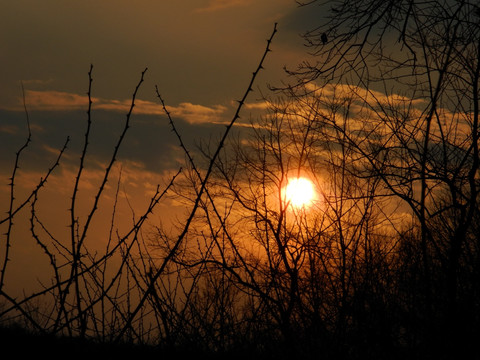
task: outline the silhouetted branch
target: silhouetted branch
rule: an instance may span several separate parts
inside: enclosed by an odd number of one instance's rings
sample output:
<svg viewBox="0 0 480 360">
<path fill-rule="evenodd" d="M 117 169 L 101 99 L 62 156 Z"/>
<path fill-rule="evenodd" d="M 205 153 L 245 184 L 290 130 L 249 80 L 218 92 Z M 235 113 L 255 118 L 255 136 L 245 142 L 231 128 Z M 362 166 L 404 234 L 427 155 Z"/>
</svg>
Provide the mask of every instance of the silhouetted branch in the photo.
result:
<svg viewBox="0 0 480 360">
<path fill-rule="evenodd" d="M 148 298 L 153 290 L 155 282 L 162 274 L 167 264 L 175 254 L 187 233 L 200 203 L 201 198 L 205 190 L 208 180 L 218 156 L 224 145 L 226 139 L 232 127 L 240 116 L 240 112 L 250 91 L 252 91 L 252 86 L 260 70 L 263 69 L 263 63 L 268 52 L 270 52 L 270 45 L 277 30 L 275 24 L 274 29 L 270 37 L 267 41 L 267 46 L 258 66 L 253 74 L 249 84 L 245 93 L 240 101 L 235 113 L 231 121 L 227 127 L 210 162 L 201 184 L 201 186 L 193 207 L 182 231 L 174 245 L 170 251 L 163 260 L 162 264 L 152 277 L 151 282 L 139 303 L 132 313 L 124 327 L 117 336 L 116 341 L 120 340 L 125 332 L 130 326 L 131 323 L 142 307 L 147 298 Z"/>
</svg>

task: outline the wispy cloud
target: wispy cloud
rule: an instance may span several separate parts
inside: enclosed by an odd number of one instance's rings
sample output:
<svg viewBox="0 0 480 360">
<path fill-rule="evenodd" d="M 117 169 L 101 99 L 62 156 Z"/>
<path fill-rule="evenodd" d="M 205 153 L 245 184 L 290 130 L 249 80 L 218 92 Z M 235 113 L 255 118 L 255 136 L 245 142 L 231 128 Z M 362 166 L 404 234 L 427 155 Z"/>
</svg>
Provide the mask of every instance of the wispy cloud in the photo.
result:
<svg viewBox="0 0 480 360">
<path fill-rule="evenodd" d="M 205 7 L 197 9 L 196 12 L 212 12 L 222 10 L 228 8 L 241 6 L 245 6 L 253 2 L 251 1 L 253 0 L 210 0 L 208 4 Z"/>
<path fill-rule="evenodd" d="M 52 78 L 48 78 L 50 79 L 32 79 L 22 80 L 22 83 L 25 85 L 45 85 L 50 84 L 55 80 Z"/>
<path fill-rule="evenodd" d="M 11 135 L 17 134 L 17 133 L 19 130 L 17 126 L 11 125 L 0 125 L 0 133 L 3 133 Z"/>
<path fill-rule="evenodd" d="M 245 108 L 251 110 L 265 110 L 269 108 L 271 106 L 269 102 L 267 101 L 261 101 L 263 102 L 247 103 L 245 104 Z"/>
<path fill-rule="evenodd" d="M 71 93 L 56 91 L 45 91 L 27 90 L 26 95 L 27 109 L 35 111 L 65 111 L 86 109 L 88 105 L 88 96 Z M 220 105 L 206 106 L 187 102 L 183 102 L 175 106 L 167 106 L 167 109 L 173 117 L 180 118 L 190 123 L 211 123 L 222 122 L 227 107 Z M 131 99 L 120 100 L 97 98 L 92 98 L 93 104 L 93 109 L 98 109 L 119 112 L 128 112 L 131 106 Z M 165 115 L 164 110 L 158 103 L 137 99 L 135 102 L 134 114 L 158 115 Z M 18 107 L 9 110 L 23 111 L 23 105 L 19 100 Z"/>
<path fill-rule="evenodd" d="M 88 97 L 85 95 L 80 95 L 71 93 L 55 91 L 43 91 L 27 90 L 25 94 L 27 108 L 31 110 L 42 111 L 50 111 L 55 110 L 59 111 L 80 109 L 86 107 L 88 103 Z"/>
<path fill-rule="evenodd" d="M 166 107 L 171 112 L 173 116 L 179 117 L 184 119 L 191 123 L 213 123 L 222 121 L 223 117 L 221 116 L 226 112 L 227 108 L 221 105 L 216 105 L 213 107 L 207 107 L 202 105 L 198 105 L 189 103 L 182 103 L 175 107 Z"/>
</svg>

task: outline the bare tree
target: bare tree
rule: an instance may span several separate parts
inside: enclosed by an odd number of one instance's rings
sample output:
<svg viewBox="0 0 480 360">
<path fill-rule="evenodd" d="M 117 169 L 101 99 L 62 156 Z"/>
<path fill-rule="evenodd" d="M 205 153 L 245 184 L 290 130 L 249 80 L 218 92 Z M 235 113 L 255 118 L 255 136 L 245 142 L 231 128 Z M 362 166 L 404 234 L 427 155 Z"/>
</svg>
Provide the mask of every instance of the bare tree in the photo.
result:
<svg viewBox="0 0 480 360">
<path fill-rule="evenodd" d="M 312 1 L 304 6 L 317 6 L 327 11 L 328 22 L 304 34 L 304 38 L 318 61 L 304 64 L 291 73 L 301 81 L 289 89 L 294 96 L 312 95 L 310 84 L 340 83 L 357 96 L 357 105 L 370 113 L 361 119 L 363 124 L 361 132 L 332 123 L 333 127 L 344 134 L 344 141 L 354 150 L 357 163 L 350 171 L 360 179 L 373 178 L 379 179 L 384 190 L 375 196 L 390 196 L 401 204 L 407 205 L 418 230 L 422 269 L 422 300 L 415 296 L 424 309 L 426 329 L 424 333 L 428 341 L 456 344 L 466 338 L 465 325 L 478 310 L 470 303 L 466 306 L 465 302 L 468 297 L 462 288 L 474 288 L 472 275 L 477 272 L 474 258 L 478 258 L 474 220 L 478 214 L 479 164 L 478 142 L 479 128 L 478 124 L 479 108 L 478 92 L 480 61 L 480 11 L 477 3 L 468 1 L 344 1 L 332 2 Z M 438 321 L 444 325 L 438 329 Z"/>
<path fill-rule="evenodd" d="M 146 70 L 141 74 L 141 78 L 134 91 L 130 109 L 126 117 L 125 125 L 104 172 L 101 182 L 93 199 L 91 208 L 85 216 L 85 222 L 81 225 L 78 207 L 80 182 L 83 175 L 90 142 L 92 95 L 92 66 L 89 72 L 87 125 L 77 173 L 74 181 L 70 212 L 70 247 L 65 240 L 55 235 L 56 231 L 51 229 L 42 219 L 42 212 L 38 210 L 39 195 L 46 187 L 47 180 L 59 166 L 69 139 L 59 152 L 55 162 L 38 184 L 25 198 L 17 202 L 14 193 L 16 186 L 16 175 L 22 151 L 29 145 L 32 136 L 29 125 L 26 104 L 25 109 L 27 117 L 28 135 L 26 142 L 17 153 L 10 185 L 11 192 L 9 210 L 6 218 L 0 222 L 7 225 L 6 237 L 2 241 L 4 252 L 0 293 L 3 300 L 7 303 L 1 311 L 2 322 L 7 323 L 9 319 L 15 319 L 20 315 L 28 328 L 53 334 L 65 334 L 83 337 L 96 335 L 104 339 L 107 333 L 112 334 L 129 311 L 128 302 L 142 289 L 129 285 L 137 276 L 137 269 L 132 268 L 133 254 L 138 252 L 134 246 L 141 246 L 140 231 L 147 218 L 171 186 L 176 176 L 171 181 L 162 191 L 158 186 L 147 207 L 124 234 L 114 233 L 113 225 L 116 211 L 119 184 L 118 184 L 111 216 L 112 222 L 104 253 L 93 253 L 86 240 L 90 233 L 92 220 L 96 217 L 107 183 L 111 178 L 119 149 L 129 128 L 137 92 L 142 82 Z M 42 289 L 19 298 L 12 297 L 2 288 L 8 278 L 6 272 L 8 263 L 11 259 L 9 253 L 12 240 L 14 220 L 20 218 L 29 207 L 29 214 L 31 240 L 38 245 L 47 257 L 52 273 L 51 284 L 40 284 Z M 141 339 L 144 334 L 138 329 L 134 336 Z M 41 308 L 36 308 L 35 303 L 41 304 Z"/>
<path fill-rule="evenodd" d="M 86 337 L 91 335 L 116 342 L 154 342 L 166 348 L 188 347 L 207 352 L 254 351 L 288 356 L 318 353 L 348 358 L 387 357 L 398 350 L 408 355 L 431 354 L 439 342 L 438 354 L 454 355 L 479 334 L 480 244 L 478 233 L 479 147 L 480 11 L 478 4 L 465 0 L 406 1 L 342 0 L 334 2 L 314 0 L 302 6 L 317 7 L 328 20 L 303 35 L 314 59 L 289 72 L 292 83 L 264 97 L 266 110 L 248 126 L 238 127 L 240 115 L 266 57 L 276 30 L 275 26 L 264 52 L 233 117 L 218 140 L 194 150 L 188 149 L 157 87 L 156 94 L 187 162 L 162 190 L 158 186 L 148 206 L 138 217 L 132 209 L 133 224 L 123 235 L 115 231 L 114 222 L 121 178 L 119 174 L 106 249 L 102 254 L 94 254 L 86 243 L 107 184 L 111 180 L 119 149 L 128 130 L 143 73 L 133 93 L 130 111 L 84 221 L 79 215 L 78 196 L 89 151 L 92 102 L 92 67 L 89 73 L 87 124 L 70 203 L 68 239 L 58 238 L 44 222 L 38 209 L 39 195 L 51 173 L 59 166 L 66 144 L 51 169 L 28 196 L 18 202 L 15 193 L 16 172 L 23 150 L 29 146 L 31 134 L 17 153 L 11 179 L 7 216 L 0 223 L 7 229 L 0 274 L 0 295 L 8 305 L 0 311 L 3 318 L 19 315 L 34 328 Z M 31 239 L 42 249 L 52 270 L 52 282 L 40 291 L 17 300 L 5 292 L 15 218 L 29 209 Z M 176 227 L 158 226 L 154 233 L 142 233 L 147 217 L 168 192 L 185 205 L 186 215 Z M 313 182 L 317 194 L 312 203 L 296 206 L 286 194 L 286 184 L 302 176 Z M 49 296 L 43 311 L 33 308 Z"/>
</svg>

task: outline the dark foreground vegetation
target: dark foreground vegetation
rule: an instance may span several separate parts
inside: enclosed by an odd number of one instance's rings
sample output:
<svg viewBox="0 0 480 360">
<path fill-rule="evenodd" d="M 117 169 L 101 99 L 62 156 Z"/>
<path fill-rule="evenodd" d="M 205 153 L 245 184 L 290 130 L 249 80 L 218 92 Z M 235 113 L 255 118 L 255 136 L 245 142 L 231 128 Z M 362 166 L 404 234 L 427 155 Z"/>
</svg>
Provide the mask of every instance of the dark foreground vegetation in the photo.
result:
<svg viewBox="0 0 480 360">
<path fill-rule="evenodd" d="M 35 354 L 55 348 L 60 356 L 104 357 L 129 356 L 177 357 L 178 353 L 219 358 L 438 359 L 480 358 L 480 209 L 478 200 L 480 187 L 479 129 L 480 101 L 480 9 L 477 1 L 348 0 L 340 1 L 312 1 L 308 6 L 319 6 L 328 19 L 303 37 L 316 60 L 289 71 L 291 84 L 273 90 L 265 99 L 268 109 L 245 130 L 232 136 L 250 91 L 270 49 L 275 30 L 233 118 L 216 143 L 189 150 L 157 89 L 158 98 L 186 160 L 184 165 L 152 197 L 148 209 L 135 215 L 132 229 L 122 232 L 108 231 L 104 237 L 105 253 L 90 250 L 93 225 L 108 180 L 112 180 L 118 151 L 131 124 L 137 91 L 143 81 L 145 70 L 135 90 L 125 124 L 88 211 L 80 212 L 77 202 L 88 157 L 92 102 L 88 106 L 84 146 L 80 153 L 72 189 L 68 219 L 69 237 L 60 238 L 44 224 L 37 202 L 49 179 L 61 165 L 66 148 L 60 149 L 56 161 L 28 196 L 16 199 L 16 172 L 32 134 L 17 152 L 9 186 L 10 200 L 2 221 L 0 290 L 1 352 L 8 348 Z M 51 282 L 19 298 L 8 293 L 10 249 L 15 243 L 14 221 L 22 215 L 28 219 L 31 241 L 41 249 L 51 269 Z M 146 234 L 145 223 L 159 202 L 173 200 L 183 203 L 186 213 L 175 227 L 158 226 Z M 307 207 L 292 207 L 282 190 L 290 178 L 302 176 L 314 181 L 318 198 Z M 92 73 L 90 69 L 88 95 L 91 100 Z"/>
<path fill-rule="evenodd" d="M 2 358 L 9 358 L 7 354 L 13 358 L 27 359 L 36 358 L 63 359 L 67 358 L 74 359 L 117 359 L 143 357 L 150 358 L 155 355 L 163 355 L 163 353 L 157 353 L 153 348 L 146 346 L 140 346 L 121 344 L 114 344 L 99 343 L 92 339 L 89 340 L 72 337 L 61 337 L 49 334 L 41 333 L 34 333 L 18 326 L 1 327 L 0 329 Z"/>
</svg>

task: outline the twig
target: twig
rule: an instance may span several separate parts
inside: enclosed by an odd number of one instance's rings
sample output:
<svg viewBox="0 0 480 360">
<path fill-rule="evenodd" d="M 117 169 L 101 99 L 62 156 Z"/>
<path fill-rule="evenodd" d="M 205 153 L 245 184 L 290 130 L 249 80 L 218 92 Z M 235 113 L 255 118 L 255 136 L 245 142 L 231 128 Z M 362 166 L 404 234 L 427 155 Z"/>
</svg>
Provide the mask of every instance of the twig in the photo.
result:
<svg viewBox="0 0 480 360">
<path fill-rule="evenodd" d="M 156 280 L 160 277 L 169 261 L 173 258 L 189 229 L 191 223 L 201 202 L 201 198 L 204 192 L 210 175 L 213 170 L 214 165 L 226 140 L 231 129 L 240 116 L 240 112 L 245 102 L 248 95 L 252 90 L 252 86 L 260 70 L 263 69 L 263 63 L 268 52 L 270 52 L 270 45 L 274 36 L 277 31 L 277 24 L 275 23 L 273 32 L 267 42 L 266 48 L 257 68 L 253 74 L 247 89 L 239 103 L 235 113 L 231 121 L 228 125 L 221 139 L 213 156 L 210 161 L 207 171 L 204 177 L 194 205 L 183 229 L 176 242 L 170 251 L 164 259 L 162 264 L 160 267 L 152 277 L 149 285 L 139 303 L 135 309 L 131 314 L 127 322 L 120 332 L 115 340 L 116 342 L 120 341 L 127 329 L 130 328 L 131 324 L 135 317 L 141 309 L 146 300 L 153 291 Z"/>
</svg>

